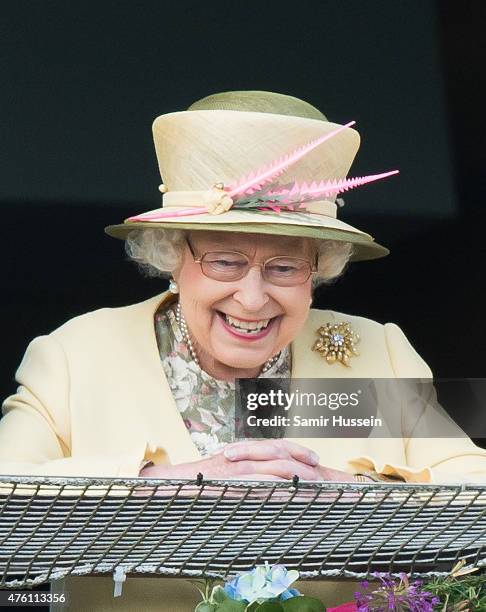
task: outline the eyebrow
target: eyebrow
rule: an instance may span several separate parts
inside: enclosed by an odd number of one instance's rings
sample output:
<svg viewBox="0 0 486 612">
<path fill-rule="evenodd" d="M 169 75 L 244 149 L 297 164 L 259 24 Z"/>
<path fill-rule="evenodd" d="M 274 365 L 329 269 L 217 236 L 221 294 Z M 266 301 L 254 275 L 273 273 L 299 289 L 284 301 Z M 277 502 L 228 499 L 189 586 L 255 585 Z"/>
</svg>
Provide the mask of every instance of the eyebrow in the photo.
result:
<svg viewBox="0 0 486 612">
<path fill-rule="evenodd" d="M 232 244 L 231 240 L 232 236 L 229 232 L 215 238 L 207 234 L 204 236 L 200 234 L 194 233 L 191 238 L 191 243 L 199 252 L 222 251 L 245 252 L 245 246 L 240 250 Z M 315 256 L 317 250 L 312 240 L 309 242 L 301 242 L 302 239 L 296 239 L 295 237 L 282 235 L 279 238 L 278 250 L 282 252 L 272 256 L 282 256 L 289 255 L 288 250 L 294 247 L 301 247 L 300 253 L 294 256 L 307 258 Z M 203 247 L 194 243 L 194 239 L 197 244 L 198 237 L 203 244 L 207 242 Z M 262 244 L 264 244 L 265 235 L 261 234 Z"/>
<path fill-rule="evenodd" d="M 225 241 L 216 240 L 214 241 L 209 241 L 205 248 L 211 249 L 216 248 L 214 249 L 230 250 L 228 251 L 234 250 L 239 251 L 230 240 L 229 242 Z M 282 236 L 282 241 L 278 243 L 278 248 L 282 249 L 294 247 L 298 247 L 302 246 L 302 251 L 306 250 L 305 246 L 298 241 L 288 240 L 287 241 L 285 236 Z"/>
</svg>

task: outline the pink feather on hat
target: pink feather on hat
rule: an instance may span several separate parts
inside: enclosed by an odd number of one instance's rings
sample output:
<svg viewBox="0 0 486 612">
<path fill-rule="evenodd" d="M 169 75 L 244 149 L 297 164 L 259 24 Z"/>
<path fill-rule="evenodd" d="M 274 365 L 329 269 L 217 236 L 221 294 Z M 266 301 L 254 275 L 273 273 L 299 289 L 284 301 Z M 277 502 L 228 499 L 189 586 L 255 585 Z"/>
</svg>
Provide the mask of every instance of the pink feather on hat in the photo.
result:
<svg viewBox="0 0 486 612">
<path fill-rule="evenodd" d="M 264 185 L 269 183 L 286 171 L 289 167 L 293 165 L 311 151 L 340 132 L 356 123 L 355 121 L 351 121 L 337 129 L 298 148 L 292 152 L 262 167 L 246 176 L 241 177 L 232 185 L 226 189 L 230 197 L 246 194 L 250 194 L 261 189 Z"/>
</svg>

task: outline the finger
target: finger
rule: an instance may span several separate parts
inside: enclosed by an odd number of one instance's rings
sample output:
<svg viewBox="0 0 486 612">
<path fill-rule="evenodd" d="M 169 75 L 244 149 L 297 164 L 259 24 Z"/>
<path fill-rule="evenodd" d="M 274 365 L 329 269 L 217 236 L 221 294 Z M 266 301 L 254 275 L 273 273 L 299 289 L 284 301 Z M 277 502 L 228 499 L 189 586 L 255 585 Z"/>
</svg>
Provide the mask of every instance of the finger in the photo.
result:
<svg viewBox="0 0 486 612">
<path fill-rule="evenodd" d="M 311 466 L 317 466 L 319 463 L 319 456 L 313 451 L 297 443 L 286 440 L 256 440 L 233 443 L 228 445 L 223 450 L 224 456 L 231 461 L 252 460 L 266 460 L 291 458 Z"/>
<path fill-rule="evenodd" d="M 319 465 L 317 468 L 317 472 L 319 473 L 320 480 L 326 481 L 349 482 L 356 482 L 354 475 L 340 470 L 336 470 L 328 467 Z"/>
<path fill-rule="evenodd" d="M 236 443 L 232 445 L 228 445 L 224 448 L 223 453 L 226 458 L 231 461 L 239 461 L 248 460 L 261 461 L 275 459 L 281 459 L 288 458 L 288 451 L 283 447 L 272 444 L 272 441 L 258 441 L 248 441 Z"/>
<path fill-rule="evenodd" d="M 317 480 L 319 477 L 318 473 L 311 467 L 297 461 L 292 460 L 278 459 L 279 460 L 256 461 L 247 460 L 243 461 L 238 461 L 232 464 L 234 472 L 240 476 L 251 473 L 254 474 L 263 474 L 276 476 L 286 480 L 290 480 L 296 475 L 303 480 Z"/>
<path fill-rule="evenodd" d="M 307 464 L 311 466 L 316 466 L 320 463 L 320 458 L 318 454 L 314 451 L 298 443 L 285 439 L 277 440 L 274 442 L 278 443 L 283 444 L 292 458 Z"/>
<path fill-rule="evenodd" d="M 275 475 L 269 474 L 260 474 L 257 473 L 253 474 L 244 474 L 237 479 L 242 480 L 254 480 L 259 482 L 264 481 L 282 481 L 287 479 Z"/>
</svg>

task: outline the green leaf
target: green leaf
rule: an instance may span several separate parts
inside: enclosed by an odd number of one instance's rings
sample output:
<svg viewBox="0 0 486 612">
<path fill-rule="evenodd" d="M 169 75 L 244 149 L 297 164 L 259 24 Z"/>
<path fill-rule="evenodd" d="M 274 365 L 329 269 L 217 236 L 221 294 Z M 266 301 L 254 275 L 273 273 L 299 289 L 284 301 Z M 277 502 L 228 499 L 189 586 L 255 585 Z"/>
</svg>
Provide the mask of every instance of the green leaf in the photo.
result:
<svg viewBox="0 0 486 612">
<path fill-rule="evenodd" d="M 213 588 L 211 595 L 211 601 L 218 604 L 222 603 L 230 598 L 229 596 L 221 585 L 218 585 Z"/>
<path fill-rule="evenodd" d="M 242 601 L 237 601 L 232 599 L 228 599 L 220 604 L 216 604 L 214 610 L 217 612 L 245 612 L 248 604 Z"/>
<path fill-rule="evenodd" d="M 326 612 L 326 606 L 319 600 L 315 598 L 304 596 L 296 596 L 281 602 L 282 609 L 286 612 Z"/>
<path fill-rule="evenodd" d="M 281 602 L 264 602 L 264 603 L 259 606 L 260 607 L 255 608 L 256 612 L 283 612 L 284 608 L 282 607 Z"/>
<path fill-rule="evenodd" d="M 217 608 L 216 604 L 213 604 L 209 602 L 205 601 L 199 603 L 196 607 L 194 612 L 216 612 Z"/>
</svg>

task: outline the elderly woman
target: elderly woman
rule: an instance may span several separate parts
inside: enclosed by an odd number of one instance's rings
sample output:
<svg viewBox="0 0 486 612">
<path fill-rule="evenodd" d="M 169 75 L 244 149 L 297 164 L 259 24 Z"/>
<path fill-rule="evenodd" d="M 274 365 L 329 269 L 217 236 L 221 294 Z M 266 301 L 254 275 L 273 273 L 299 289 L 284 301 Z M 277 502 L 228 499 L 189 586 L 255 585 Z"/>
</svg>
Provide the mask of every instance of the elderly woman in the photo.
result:
<svg viewBox="0 0 486 612">
<path fill-rule="evenodd" d="M 336 312 L 311 310 L 313 285 L 337 278 L 350 260 L 374 259 L 388 253 L 368 235 L 336 218 L 338 192 L 385 176 L 345 179 L 359 145 L 359 136 L 351 127 L 332 124 L 314 107 L 296 98 L 265 92 L 235 92 L 213 95 L 192 105 L 189 110 L 159 117 L 154 124 L 154 138 L 162 177 L 163 207 L 107 228 L 108 235 L 125 239 L 129 255 L 147 269 L 171 278 L 169 291 L 144 302 L 118 309 L 103 309 L 76 318 L 31 343 L 17 372 L 18 392 L 4 401 L 0 432 L 0 472 L 6 474 L 97 476 L 193 477 L 199 472 L 214 478 L 289 479 L 296 474 L 303 479 L 344 481 L 395 478 L 410 482 L 456 482 L 486 478 L 486 453 L 465 437 L 437 440 L 420 438 L 296 439 L 234 441 L 234 379 L 239 378 L 431 378 L 430 370 L 398 327 Z M 71 578 L 67 581 L 73 610 L 143 609 L 191 610 L 197 594 L 184 580 L 128 580 L 121 598 L 112 603 L 112 585 L 108 579 Z M 322 338 L 317 331 L 326 325 L 330 335 Z"/>
</svg>

